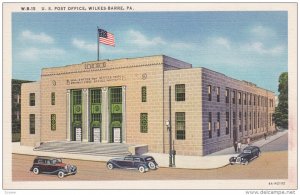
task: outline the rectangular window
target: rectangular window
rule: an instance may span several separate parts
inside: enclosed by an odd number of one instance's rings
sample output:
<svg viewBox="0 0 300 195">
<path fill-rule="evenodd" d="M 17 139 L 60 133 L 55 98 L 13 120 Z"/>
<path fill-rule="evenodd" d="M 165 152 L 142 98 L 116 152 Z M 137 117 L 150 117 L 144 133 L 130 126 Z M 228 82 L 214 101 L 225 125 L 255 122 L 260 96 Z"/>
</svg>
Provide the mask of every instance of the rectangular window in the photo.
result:
<svg viewBox="0 0 300 195">
<path fill-rule="evenodd" d="M 80 114 L 73 114 L 73 118 L 74 122 L 81 122 L 82 120 L 82 115 Z"/>
<path fill-rule="evenodd" d="M 241 92 L 238 92 L 238 104 L 241 105 L 242 100 L 242 96 Z"/>
<path fill-rule="evenodd" d="M 217 136 L 220 136 L 220 112 L 218 112 L 217 115 Z"/>
<path fill-rule="evenodd" d="M 185 101 L 185 84 L 179 84 L 175 85 L 175 97 L 176 101 Z"/>
<path fill-rule="evenodd" d="M 35 114 L 30 114 L 29 117 L 30 122 L 29 120 L 30 129 L 30 134 L 35 134 Z"/>
<path fill-rule="evenodd" d="M 185 112 L 176 112 L 175 115 L 175 122 L 176 138 L 178 140 L 185 140 Z"/>
<path fill-rule="evenodd" d="M 209 138 L 212 138 L 212 113 L 210 112 L 209 111 L 208 124 Z"/>
<path fill-rule="evenodd" d="M 81 90 L 75 90 L 77 91 L 73 91 L 73 105 L 81 105 L 82 99 Z"/>
<path fill-rule="evenodd" d="M 239 132 L 242 132 L 242 112 L 239 112 Z"/>
<path fill-rule="evenodd" d="M 91 114 L 91 118 L 93 122 L 94 121 L 102 122 L 102 120 L 101 113 L 97 113 L 99 114 Z"/>
<path fill-rule="evenodd" d="M 244 130 L 247 131 L 247 112 L 245 112 L 244 115 L 244 125 L 245 123 L 244 128 L 245 126 Z"/>
<path fill-rule="evenodd" d="M 236 92 L 234 91 L 232 91 L 232 104 L 235 104 L 236 100 Z"/>
<path fill-rule="evenodd" d="M 229 103 L 229 89 L 226 89 L 225 94 L 226 99 L 226 103 Z"/>
<path fill-rule="evenodd" d="M 233 120 L 233 125 L 235 128 L 236 122 L 236 112 L 233 112 L 232 114 L 233 118 L 232 116 Z"/>
<path fill-rule="evenodd" d="M 140 116 L 140 132 L 143 133 L 148 133 L 148 113 L 141 113 Z"/>
<path fill-rule="evenodd" d="M 268 113 L 266 111 L 265 116 L 266 122 L 265 123 L 266 129 L 268 126 L 268 121 L 269 117 L 268 119 Z"/>
<path fill-rule="evenodd" d="M 249 130 L 253 129 L 252 128 L 252 124 L 251 126 L 252 122 L 252 119 L 251 112 L 249 112 Z"/>
<path fill-rule="evenodd" d="M 51 95 L 51 105 L 55 105 L 55 92 L 52 92 Z"/>
<path fill-rule="evenodd" d="M 254 117 L 253 115 L 254 119 L 254 129 L 256 129 L 256 118 L 257 120 L 256 116 L 256 112 L 254 112 Z"/>
<path fill-rule="evenodd" d="M 211 85 L 208 85 L 208 101 L 211 101 L 212 99 L 212 94 L 211 91 L 212 93 Z"/>
<path fill-rule="evenodd" d="M 122 103 L 122 88 L 111 88 L 110 91 L 111 89 L 111 94 L 110 92 L 111 98 L 111 103 L 115 104 Z"/>
<path fill-rule="evenodd" d="M 258 113 L 258 128 L 260 128 L 260 113 Z"/>
<path fill-rule="evenodd" d="M 208 100 L 211 101 L 212 99 L 212 86 L 210 85 L 208 85 Z"/>
<path fill-rule="evenodd" d="M 122 113 L 113 113 L 115 114 L 111 114 L 111 121 L 119 121 L 121 124 L 122 120 Z"/>
<path fill-rule="evenodd" d="M 54 130 L 56 130 L 56 114 L 51 114 L 51 128 L 52 132 Z"/>
<path fill-rule="evenodd" d="M 244 97 L 244 105 L 247 105 L 247 97 L 246 99 L 247 96 L 245 92 Z"/>
<path fill-rule="evenodd" d="M 229 133 L 229 112 L 226 112 L 226 135 L 230 134 Z"/>
<path fill-rule="evenodd" d="M 217 102 L 220 102 L 220 87 L 217 87 Z"/>
<path fill-rule="evenodd" d="M 143 86 L 141 89 L 141 96 L 142 102 L 147 102 L 147 90 L 146 86 Z"/>
<path fill-rule="evenodd" d="M 252 99 L 251 101 L 252 97 L 252 94 L 250 94 L 248 95 L 249 101 L 249 105 L 251 105 Z"/>
<path fill-rule="evenodd" d="M 91 91 L 91 103 L 94 104 L 100 104 L 101 102 L 101 89 L 94 89 L 92 90 Z"/>
<path fill-rule="evenodd" d="M 30 93 L 29 97 L 30 96 L 29 98 L 30 102 L 29 100 L 30 106 L 35 106 L 35 93 Z"/>
<path fill-rule="evenodd" d="M 260 105 L 260 96 L 258 96 L 258 101 L 257 102 L 259 107 Z"/>
</svg>

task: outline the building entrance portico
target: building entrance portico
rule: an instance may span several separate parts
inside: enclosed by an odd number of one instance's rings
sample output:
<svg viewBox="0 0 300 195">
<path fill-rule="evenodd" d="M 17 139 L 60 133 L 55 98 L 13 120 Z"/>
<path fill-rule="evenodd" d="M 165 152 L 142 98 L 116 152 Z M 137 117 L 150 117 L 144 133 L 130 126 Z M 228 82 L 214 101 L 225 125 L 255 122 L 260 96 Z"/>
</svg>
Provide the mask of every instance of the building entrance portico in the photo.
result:
<svg viewBox="0 0 300 195">
<path fill-rule="evenodd" d="M 67 140 L 70 141 L 95 142 L 106 143 L 126 143 L 124 119 L 126 114 L 124 113 L 125 107 L 125 87 L 104 87 L 84 89 L 73 89 L 67 90 L 67 115 L 68 119 L 67 128 L 69 129 L 67 132 Z"/>
</svg>

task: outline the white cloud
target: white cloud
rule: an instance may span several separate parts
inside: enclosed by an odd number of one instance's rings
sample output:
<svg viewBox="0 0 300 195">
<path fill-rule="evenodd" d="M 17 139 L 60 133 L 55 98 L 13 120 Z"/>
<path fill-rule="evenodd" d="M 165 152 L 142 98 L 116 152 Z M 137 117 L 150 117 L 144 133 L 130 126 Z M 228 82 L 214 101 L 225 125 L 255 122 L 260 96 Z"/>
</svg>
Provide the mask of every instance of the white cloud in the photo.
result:
<svg viewBox="0 0 300 195">
<path fill-rule="evenodd" d="M 90 52 L 96 52 L 97 48 L 97 43 L 90 43 L 84 40 L 79 39 L 75 38 L 72 41 L 72 45 L 79 49 L 84 50 Z M 107 46 L 102 47 L 100 44 L 100 53 L 132 53 L 133 51 L 129 50 L 118 49 L 117 47 L 111 47 Z M 135 50 L 134 52 L 136 52 L 139 50 Z"/>
<path fill-rule="evenodd" d="M 148 47 L 161 45 L 165 45 L 167 43 L 160 37 L 158 37 L 150 38 L 146 36 L 140 32 L 135 30 L 130 30 L 127 32 L 128 38 L 129 41 L 130 39 L 130 42 L 138 46 L 143 47 Z"/>
<path fill-rule="evenodd" d="M 265 47 L 265 45 L 261 42 L 254 42 L 242 47 L 247 51 L 250 51 L 255 52 L 262 55 L 265 54 L 275 55 L 280 54 L 284 52 L 285 48 L 284 46 L 280 46 L 280 45 L 273 47 L 269 48 Z"/>
<path fill-rule="evenodd" d="M 28 30 L 26 30 L 21 33 L 21 38 L 25 40 L 36 41 L 38 42 L 51 44 L 54 43 L 54 39 L 50 36 L 44 33 L 42 33 L 36 34 Z"/>
<path fill-rule="evenodd" d="M 276 34 L 276 33 L 273 29 L 263 26 L 260 25 L 252 27 L 252 29 L 250 29 L 250 32 L 254 35 L 260 37 L 264 37 L 275 36 Z"/>
<path fill-rule="evenodd" d="M 25 60 L 29 60 L 33 61 L 38 60 L 43 58 L 47 58 L 47 59 L 59 57 L 65 54 L 65 51 L 62 49 L 58 48 L 54 48 L 44 49 L 36 48 L 32 47 L 22 51 L 20 54 L 20 57 Z"/>
<path fill-rule="evenodd" d="M 227 38 L 221 37 L 216 37 L 213 41 L 214 44 L 225 47 L 226 49 L 230 49 L 231 48 L 231 44 L 229 40 Z"/>
<path fill-rule="evenodd" d="M 97 48 L 97 44 L 93 43 L 87 43 L 86 41 L 77 39 L 78 38 L 74 38 L 72 41 L 72 44 L 76 47 L 83 50 L 95 52 Z"/>
</svg>

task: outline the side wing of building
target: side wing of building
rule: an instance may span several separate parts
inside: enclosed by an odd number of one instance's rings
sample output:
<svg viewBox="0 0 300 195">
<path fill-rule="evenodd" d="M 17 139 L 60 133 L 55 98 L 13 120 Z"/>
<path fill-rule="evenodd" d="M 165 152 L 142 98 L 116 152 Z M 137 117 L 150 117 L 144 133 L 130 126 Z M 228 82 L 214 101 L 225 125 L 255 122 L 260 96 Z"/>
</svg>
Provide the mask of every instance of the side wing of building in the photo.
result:
<svg viewBox="0 0 300 195">
<path fill-rule="evenodd" d="M 21 114 L 22 118 L 21 119 L 21 145 L 29 145 L 34 146 L 40 143 L 40 136 L 41 128 L 40 130 L 41 123 L 41 119 L 40 92 L 40 82 L 33 82 L 31 83 L 23 83 L 21 86 Z"/>
<path fill-rule="evenodd" d="M 275 94 L 272 92 L 258 87 L 254 84 L 249 82 L 237 80 L 216 72 L 203 68 L 202 71 L 202 104 L 203 111 L 202 115 L 203 145 L 203 154 L 209 154 L 231 146 L 236 142 L 240 141 L 245 143 L 249 137 L 251 141 L 263 137 L 265 133 L 268 134 L 272 134 L 275 130 L 275 125 L 271 115 L 275 112 Z"/>
</svg>

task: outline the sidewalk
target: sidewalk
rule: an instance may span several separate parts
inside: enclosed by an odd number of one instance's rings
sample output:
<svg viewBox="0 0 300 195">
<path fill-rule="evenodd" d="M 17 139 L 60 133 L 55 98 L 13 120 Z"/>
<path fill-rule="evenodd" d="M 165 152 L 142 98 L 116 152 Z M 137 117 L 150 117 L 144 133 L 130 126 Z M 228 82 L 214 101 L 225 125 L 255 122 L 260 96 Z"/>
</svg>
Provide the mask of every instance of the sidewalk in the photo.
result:
<svg viewBox="0 0 300 195">
<path fill-rule="evenodd" d="M 228 148 L 209 155 L 205 156 L 187 156 L 177 155 L 175 160 L 176 168 L 197 169 L 210 169 L 219 168 L 225 166 L 229 164 L 229 158 L 232 156 L 236 156 L 239 154 L 236 154 L 233 147 Z M 37 156 L 51 156 L 61 158 L 77 159 L 81 160 L 98 161 L 103 161 L 105 162 L 114 157 L 104 156 L 97 156 L 77 154 L 61 153 L 50 152 L 38 151 L 34 151 L 32 147 L 24 146 L 20 146 L 19 142 L 15 143 L 12 143 L 12 153 L 17 154 L 23 154 Z M 160 167 L 169 167 L 169 154 L 153 153 L 148 153 L 145 155 L 150 155 L 154 157 Z M 260 147 L 275 140 L 288 133 L 288 131 L 279 131 L 275 135 L 267 137 L 267 140 L 262 139 L 252 143 L 251 145 L 254 145 Z M 242 148 L 247 147 L 244 144 Z"/>
</svg>

